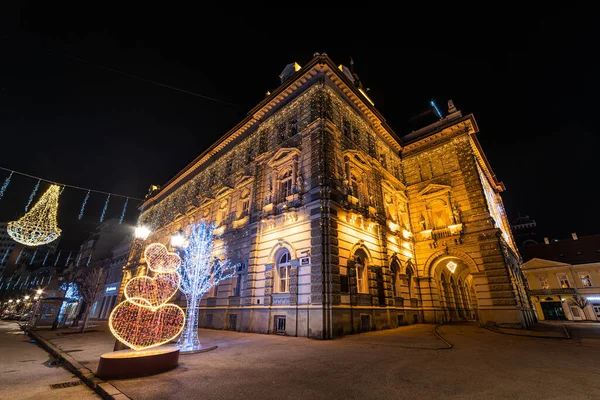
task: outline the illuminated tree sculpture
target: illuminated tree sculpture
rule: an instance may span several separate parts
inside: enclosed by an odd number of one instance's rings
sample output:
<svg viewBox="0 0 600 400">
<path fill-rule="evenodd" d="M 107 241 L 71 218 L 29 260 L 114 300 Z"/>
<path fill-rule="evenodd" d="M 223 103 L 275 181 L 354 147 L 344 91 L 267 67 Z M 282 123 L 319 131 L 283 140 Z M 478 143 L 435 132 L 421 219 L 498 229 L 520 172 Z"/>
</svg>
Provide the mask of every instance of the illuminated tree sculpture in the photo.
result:
<svg viewBox="0 0 600 400">
<path fill-rule="evenodd" d="M 49 243 L 53 241 L 59 237 L 62 230 L 58 228 L 56 219 L 58 207 L 58 199 L 60 195 L 61 189 L 58 185 L 51 185 L 34 206 L 26 214 L 16 221 L 9 222 L 7 228 L 8 234 L 16 241 L 28 246 L 37 246 Z"/>
<path fill-rule="evenodd" d="M 200 298 L 221 281 L 231 278 L 235 273 L 235 269 L 225 257 L 226 249 L 225 245 L 216 247 L 213 232 L 215 225 L 202 222 L 191 226 L 191 232 L 181 266 L 181 282 L 180 289 L 186 296 L 187 301 L 186 320 L 183 332 L 177 343 L 182 352 L 190 352 L 202 349 L 198 337 L 198 309 Z"/>
<path fill-rule="evenodd" d="M 178 305 L 166 303 L 179 290 L 180 277 L 177 271 L 181 263 L 181 259 L 177 254 L 168 252 L 165 246 L 159 243 L 153 243 L 147 247 L 144 254 L 149 269 L 155 273 L 153 277 L 141 276 L 133 278 L 127 282 L 124 292 L 126 300 L 117 305 L 112 312 L 109 319 L 109 326 L 114 336 L 120 341 L 134 350 L 141 350 L 159 346 L 175 339 L 182 331 L 186 315 Z"/>
</svg>

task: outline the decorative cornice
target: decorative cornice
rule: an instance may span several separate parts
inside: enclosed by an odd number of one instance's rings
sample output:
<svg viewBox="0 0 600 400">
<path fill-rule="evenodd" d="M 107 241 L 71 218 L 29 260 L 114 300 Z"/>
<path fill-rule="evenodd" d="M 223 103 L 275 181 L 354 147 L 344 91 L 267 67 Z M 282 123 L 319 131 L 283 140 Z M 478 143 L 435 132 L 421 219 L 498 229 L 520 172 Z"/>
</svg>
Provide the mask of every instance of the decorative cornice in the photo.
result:
<svg viewBox="0 0 600 400">
<path fill-rule="evenodd" d="M 141 204 L 140 208 L 147 209 L 152 204 L 157 202 L 170 193 L 187 177 L 194 172 L 234 140 L 238 138 L 256 124 L 261 122 L 266 115 L 290 96 L 298 89 L 320 73 L 324 73 L 353 103 L 356 107 L 364 113 L 380 135 L 386 139 L 397 151 L 401 150 L 400 139 L 387 124 L 383 117 L 337 67 L 327 55 L 320 55 L 315 57 L 306 65 L 293 75 L 270 95 L 253 108 L 244 119 L 190 163 Z"/>
</svg>

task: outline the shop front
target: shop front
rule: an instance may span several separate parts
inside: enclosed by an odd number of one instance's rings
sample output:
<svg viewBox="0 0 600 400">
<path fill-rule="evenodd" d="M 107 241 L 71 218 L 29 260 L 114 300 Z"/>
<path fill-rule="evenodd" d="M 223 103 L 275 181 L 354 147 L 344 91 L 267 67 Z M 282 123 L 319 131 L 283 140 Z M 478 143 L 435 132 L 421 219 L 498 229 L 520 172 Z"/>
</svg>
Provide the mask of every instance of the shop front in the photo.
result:
<svg viewBox="0 0 600 400">
<path fill-rule="evenodd" d="M 119 292 L 121 281 L 105 285 L 101 297 L 94 303 L 91 314 L 91 319 L 104 320 L 108 319 L 110 313 L 116 304 L 117 297 Z"/>
</svg>

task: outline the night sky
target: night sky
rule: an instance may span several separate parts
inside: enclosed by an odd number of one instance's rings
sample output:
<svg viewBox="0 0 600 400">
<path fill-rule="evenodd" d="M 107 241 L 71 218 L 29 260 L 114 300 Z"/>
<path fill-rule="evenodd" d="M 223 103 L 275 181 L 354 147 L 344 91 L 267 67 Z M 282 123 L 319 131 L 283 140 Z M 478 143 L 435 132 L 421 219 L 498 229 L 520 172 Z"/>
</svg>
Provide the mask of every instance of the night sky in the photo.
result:
<svg viewBox="0 0 600 400">
<path fill-rule="evenodd" d="M 535 14 L 515 14 L 514 10 L 467 10 L 480 13 L 479 17 L 468 16 L 465 10 L 436 10 L 432 2 L 423 10 L 407 10 L 401 13 L 364 9 L 330 10 L 303 2 L 292 9 L 272 8 L 267 11 L 233 9 L 214 10 L 188 9 L 165 2 L 159 10 L 94 3 L 98 9 L 83 1 L 67 9 L 58 9 L 53 3 L 42 6 L 23 3 L 2 14 L 0 44 L 0 166 L 65 183 L 142 198 L 151 184 L 163 184 L 245 116 L 265 95 L 279 85 L 278 75 L 289 62 L 307 63 L 315 52 L 326 52 L 336 64 L 349 65 L 350 56 L 355 60 L 355 71 L 391 127 L 401 136 L 411 132 L 410 118 L 426 109 L 433 98 L 444 111 L 449 98 L 465 114 L 474 113 L 480 129 L 478 137 L 497 177 L 507 185 L 503 197 L 510 221 L 520 213 L 536 219 L 540 235 L 555 237 L 600 233 L 600 214 L 595 210 L 599 191 L 597 182 L 600 141 L 598 122 L 598 50 L 600 21 L 587 9 L 537 10 Z M 83 222 L 76 219 L 84 192 L 66 188 L 61 200 L 59 222 L 64 231 L 61 248 L 76 248 L 98 222 L 105 197 L 92 194 Z M 35 180 L 15 176 L 0 204 L 0 221 L 20 217 Z M 113 71 L 109 68 L 223 101 L 219 102 L 163 87 Z M 107 217 L 118 216 L 124 200 L 113 199 Z M 126 218 L 132 223 L 138 215 L 132 206 Z M 2 181 L 8 174 L 0 170 Z"/>
</svg>

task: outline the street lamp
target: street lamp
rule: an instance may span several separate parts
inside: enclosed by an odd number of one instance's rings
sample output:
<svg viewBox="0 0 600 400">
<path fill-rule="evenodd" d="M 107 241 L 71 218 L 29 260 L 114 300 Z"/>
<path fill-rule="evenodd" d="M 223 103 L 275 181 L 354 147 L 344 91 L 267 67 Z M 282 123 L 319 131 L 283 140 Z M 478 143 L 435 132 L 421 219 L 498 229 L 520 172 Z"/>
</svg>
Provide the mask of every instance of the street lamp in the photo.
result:
<svg viewBox="0 0 600 400">
<path fill-rule="evenodd" d="M 38 289 L 36 293 L 37 293 L 38 296 L 41 296 L 43 292 L 43 291 L 42 289 Z"/>
<path fill-rule="evenodd" d="M 183 246 L 185 242 L 185 237 L 180 233 L 182 232 L 177 232 L 171 236 L 171 245 L 175 248 L 179 248 Z"/>
<path fill-rule="evenodd" d="M 30 297 L 31 296 L 27 295 L 24 297 L 24 301 L 26 301 L 30 299 Z"/>
<path fill-rule="evenodd" d="M 137 226 L 135 229 L 135 237 L 139 239 L 145 240 L 149 235 L 151 231 L 150 230 L 150 229 L 145 226 Z"/>
<path fill-rule="evenodd" d="M 12 303 L 13 301 L 14 300 L 10 299 L 9 298 L 8 303 Z"/>
</svg>

